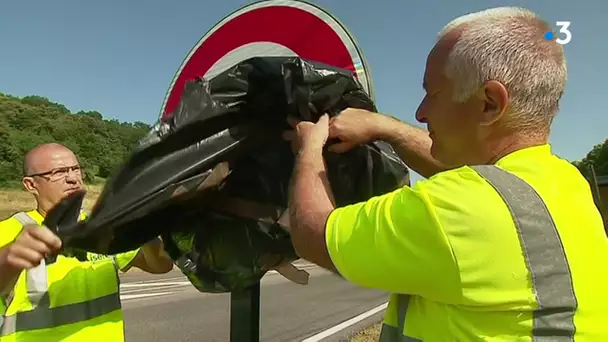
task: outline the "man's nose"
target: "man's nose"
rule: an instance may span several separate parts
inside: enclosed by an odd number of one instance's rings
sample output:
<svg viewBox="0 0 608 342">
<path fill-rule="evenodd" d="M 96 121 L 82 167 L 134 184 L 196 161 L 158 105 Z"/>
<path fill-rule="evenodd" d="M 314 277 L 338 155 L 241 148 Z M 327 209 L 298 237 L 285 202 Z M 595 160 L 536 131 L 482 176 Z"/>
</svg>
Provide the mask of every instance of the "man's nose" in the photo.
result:
<svg viewBox="0 0 608 342">
<path fill-rule="evenodd" d="M 70 183 L 74 183 L 78 182 L 78 176 L 75 171 L 71 170 L 69 170 L 65 178 L 66 182 Z"/>
<path fill-rule="evenodd" d="M 425 95 L 421 101 L 417 109 L 415 117 L 416 117 L 416 120 L 422 123 L 427 123 L 427 114 L 426 116 L 427 110 L 427 101 L 428 95 Z"/>
<path fill-rule="evenodd" d="M 426 112 L 424 109 L 424 100 L 419 106 L 416 112 L 415 117 L 418 122 L 423 123 L 427 123 L 427 117 L 425 113 Z"/>
</svg>

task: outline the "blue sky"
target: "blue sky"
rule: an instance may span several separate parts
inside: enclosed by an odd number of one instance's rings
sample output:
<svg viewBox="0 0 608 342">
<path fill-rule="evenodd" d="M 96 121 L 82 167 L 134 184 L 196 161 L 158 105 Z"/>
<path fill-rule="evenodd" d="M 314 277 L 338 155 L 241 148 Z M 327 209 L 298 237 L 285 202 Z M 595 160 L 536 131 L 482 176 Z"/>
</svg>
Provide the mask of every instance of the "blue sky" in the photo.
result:
<svg viewBox="0 0 608 342">
<path fill-rule="evenodd" d="M 4 2 L 0 14 L 0 92 L 21 96 L 33 94 L 45 96 L 74 110 L 97 110 L 107 118 L 152 123 L 156 120 L 168 86 L 184 57 L 205 32 L 226 15 L 251 1 L 238 0 L 206 1 L 197 0 L 101 1 L 66 0 L 58 1 L 29 1 L 9 0 Z M 569 77 L 560 112 L 554 124 L 551 142 L 555 153 L 570 160 L 580 159 L 595 145 L 605 140 L 608 135 L 608 113 L 604 104 L 607 96 L 605 81 L 608 77 L 608 46 L 603 39 L 604 19 L 608 11 L 608 0 L 582 0 L 578 2 L 558 0 L 511 1 L 481 0 L 413 0 L 409 1 L 319 0 L 313 2 L 324 7 L 344 23 L 360 44 L 370 65 L 379 110 L 415 124 L 414 113 L 423 95 L 421 84 L 427 53 L 434 43 L 437 32 L 454 17 L 470 12 L 503 5 L 519 5 L 534 10 L 550 22 L 571 21 L 572 41 L 565 46 Z"/>
</svg>

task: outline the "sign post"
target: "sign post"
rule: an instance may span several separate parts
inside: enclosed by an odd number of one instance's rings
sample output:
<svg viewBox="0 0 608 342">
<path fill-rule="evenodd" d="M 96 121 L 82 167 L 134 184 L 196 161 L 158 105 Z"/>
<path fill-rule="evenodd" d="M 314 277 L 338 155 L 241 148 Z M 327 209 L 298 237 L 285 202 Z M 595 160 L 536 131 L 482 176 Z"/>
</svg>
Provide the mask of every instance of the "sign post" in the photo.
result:
<svg viewBox="0 0 608 342">
<path fill-rule="evenodd" d="M 230 317 L 230 342 L 259 342 L 260 338 L 260 281 L 248 289 L 242 292 L 231 292 Z"/>
<path fill-rule="evenodd" d="M 175 74 L 162 104 L 159 120 L 168 117 L 178 106 L 186 82 L 201 77 L 210 79 L 238 63 L 254 57 L 297 57 L 352 71 L 370 98 L 375 100 L 372 82 L 366 62 L 356 41 L 341 23 L 327 11 L 308 2 L 296 0 L 265 0 L 246 5 L 227 16 L 209 30 L 190 51 Z M 259 342 L 260 304 L 260 284 L 258 283 L 243 292 L 231 294 L 230 341 L 235 342 Z"/>
</svg>

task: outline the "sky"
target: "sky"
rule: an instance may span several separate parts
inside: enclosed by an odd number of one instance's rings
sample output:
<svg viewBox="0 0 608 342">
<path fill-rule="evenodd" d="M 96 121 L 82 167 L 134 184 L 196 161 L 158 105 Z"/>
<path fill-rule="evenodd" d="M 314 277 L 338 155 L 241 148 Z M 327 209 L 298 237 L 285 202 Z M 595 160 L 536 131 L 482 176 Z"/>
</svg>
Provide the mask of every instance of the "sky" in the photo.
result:
<svg viewBox="0 0 608 342">
<path fill-rule="evenodd" d="M 79 0 L 35 1 L 6 0 L 0 13 L 0 92 L 18 96 L 39 95 L 64 105 L 72 111 L 97 110 L 105 117 L 126 121 L 141 121 L 151 124 L 157 120 L 162 103 L 172 78 L 188 52 L 211 27 L 231 12 L 251 2 L 242 0 L 175 0 L 124 1 L 120 0 L 86 1 Z M 581 159 L 596 144 L 603 142 L 608 136 L 608 115 L 605 104 L 608 94 L 605 82 L 608 78 L 608 45 L 605 41 L 603 20 L 608 13 L 608 0 L 563 1 L 559 0 L 509 1 L 485 0 L 376 0 L 317 0 L 312 2 L 326 9 L 341 21 L 357 40 L 369 64 L 379 111 L 397 117 L 406 122 L 417 125 L 414 114 L 423 96 L 422 79 L 427 55 L 442 27 L 457 16 L 491 7 L 514 5 L 530 8 L 551 23 L 570 20 L 571 42 L 564 46 L 568 67 L 568 80 L 560 111 L 554 123 L 550 141 L 555 153 L 569 160 Z"/>
</svg>

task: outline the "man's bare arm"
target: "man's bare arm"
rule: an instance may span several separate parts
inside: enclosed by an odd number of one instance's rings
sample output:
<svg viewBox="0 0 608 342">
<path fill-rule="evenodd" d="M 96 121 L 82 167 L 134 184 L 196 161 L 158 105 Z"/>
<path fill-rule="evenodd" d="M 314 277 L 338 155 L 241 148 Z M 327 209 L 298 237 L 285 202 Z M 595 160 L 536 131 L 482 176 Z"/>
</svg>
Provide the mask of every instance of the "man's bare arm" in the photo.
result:
<svg viewBox="0 0 608 342">
<path fill-rule="evenodd" d="M 414 127 L 389 116 L 360 109 L 347 108 L 338 115 L 332 118 L 330 122 L 329 133 L 330 139 L 340 141 L 329 146 L 330 150 L 339 153 L 345 152 L 359 145 L 380 140 L 390 143 L 403 161 L 416 172 L 427 178 L 439 172 L 448 169 L 431 156 L 431 149 L 432 141 L 427 131 Z"/>
<path fill-rule="evenodd" d="M 322 153 L 322 149 L 303 149 L 296 157 L 295 165 L 290 186 L 289 206 L 291 227 L 290 232 L 293 245 L 300 257 L 327 269 L 335 272 L 335 268 L 327 249 L 325 237 L 325 225 L 328 217 L 335 206 L 333 195 L 330 188 Z"/>
<path fill-rule="evenodd" d="M 392 117 L 379 114 L 381 115 L 378 119 L 378 140 L 383 140 L 390 144 L 402 160 L 412 169 L 419 174 L 427 178 L 432 176 L 447 169 L 444 165 L 431 156 L 431 149 L 432 141 L 427 131 L 421 129 L 410 125 Z"/>
</svg>

